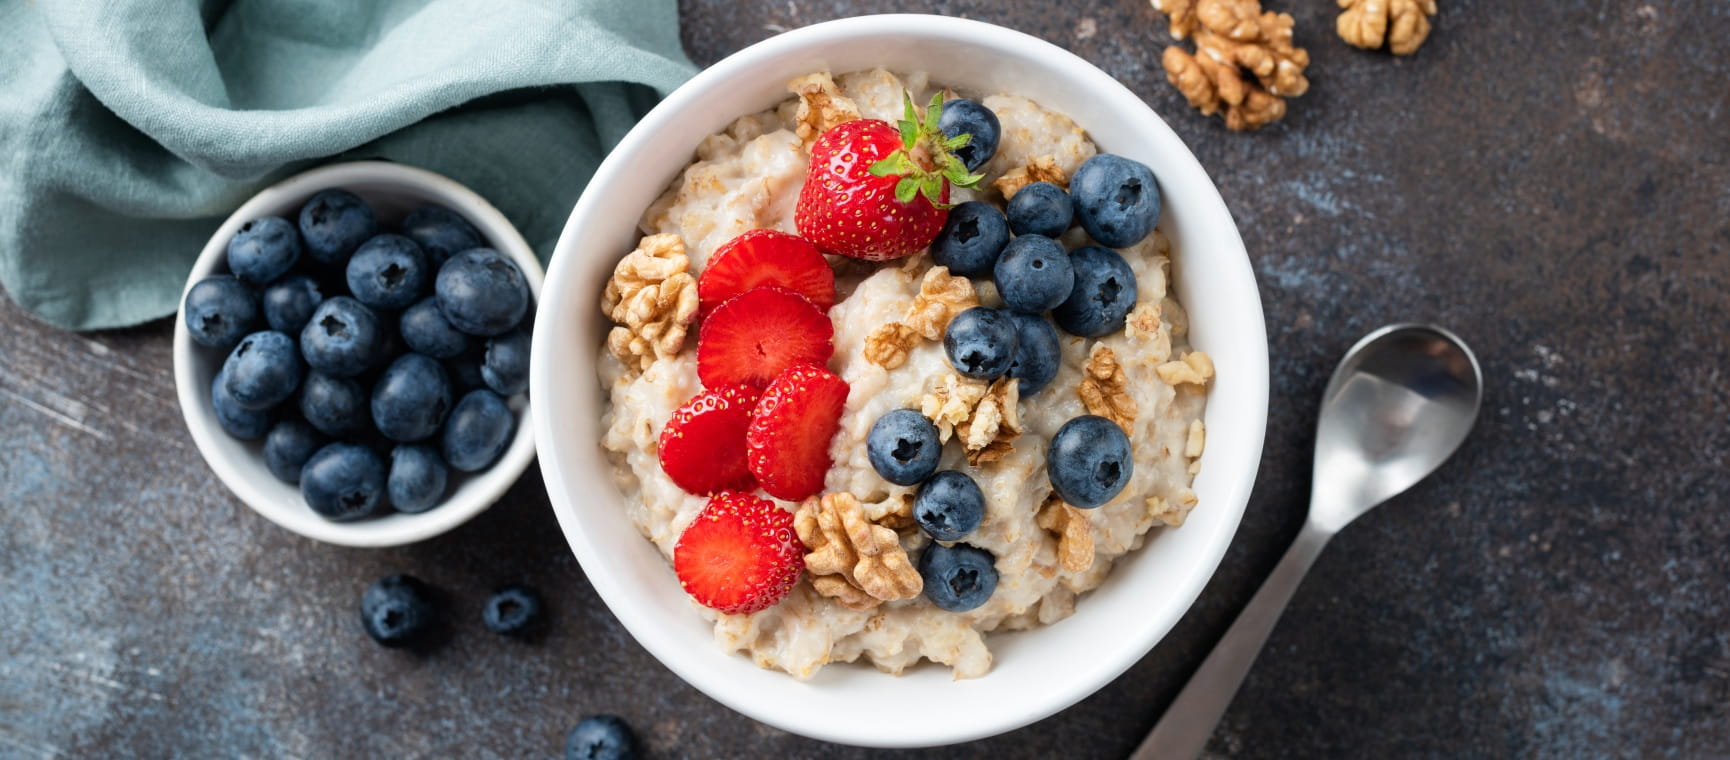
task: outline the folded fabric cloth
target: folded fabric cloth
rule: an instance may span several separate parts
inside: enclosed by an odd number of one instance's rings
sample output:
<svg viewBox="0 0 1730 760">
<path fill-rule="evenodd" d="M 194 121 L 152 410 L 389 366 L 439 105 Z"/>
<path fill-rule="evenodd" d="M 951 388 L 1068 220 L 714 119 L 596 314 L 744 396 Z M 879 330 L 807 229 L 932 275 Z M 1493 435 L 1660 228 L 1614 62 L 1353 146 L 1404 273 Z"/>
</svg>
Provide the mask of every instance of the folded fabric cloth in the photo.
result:
<svg viewBox="0 0 1730 760">
<path fill-rule="evenodd" d="M 129 325 L 173 313 L 192 261 L 223 218 L 257 190 L 292 173 L 337 159 L 382 158 L 430 169 L 475 189 L 509 217 L 544 260 L 584 185 L 604 155 L 651 105 L 695 71 L 681 51 L 674 0 L 117 0 L 108 2 L 0 0 L 0 282 L 13 300 L 53 325 L 80 330 Z"/>
</svg>

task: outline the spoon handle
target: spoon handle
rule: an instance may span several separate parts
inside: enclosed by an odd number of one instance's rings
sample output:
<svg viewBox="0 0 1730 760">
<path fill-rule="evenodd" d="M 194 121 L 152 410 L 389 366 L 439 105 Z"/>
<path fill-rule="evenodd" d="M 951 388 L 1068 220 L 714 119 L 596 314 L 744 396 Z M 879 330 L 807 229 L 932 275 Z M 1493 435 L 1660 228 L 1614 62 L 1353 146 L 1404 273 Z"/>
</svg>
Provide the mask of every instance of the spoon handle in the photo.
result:
<svg viewBox="0 0 1730 760">
<path fill-rule="evenodd" d="M 1307 522 L 1292 546 L 1133 755 L 1129 760 L 1192 760 L 1200 754 L 1299 584 L 1333 533 Z"/>
</svg>

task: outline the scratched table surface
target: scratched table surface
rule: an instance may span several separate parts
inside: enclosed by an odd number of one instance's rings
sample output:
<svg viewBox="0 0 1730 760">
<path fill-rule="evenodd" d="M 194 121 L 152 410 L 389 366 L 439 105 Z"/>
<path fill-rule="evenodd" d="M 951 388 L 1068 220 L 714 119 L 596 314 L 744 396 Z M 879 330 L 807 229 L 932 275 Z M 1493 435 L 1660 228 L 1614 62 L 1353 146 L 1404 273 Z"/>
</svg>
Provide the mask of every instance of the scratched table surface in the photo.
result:
<svg viewBox="0 0 1730 760">
<path fill-rule="evenodd" d="M 1272 360 L 1271 410 L 1261 474 L 1235 542 L 1202 597 L 1175 630 L 1127 673 L 1075 707 L 1009 735 L 919 757 L 1123 757 L 1136 745 L 1269 570 L 1301 523 L 1318 398 L 1334 360 L 1361 334 L 1389 320 L 1433 320 L 1458 330 L 1483 359 L 1488 395 L 1476 433 L 1439 475 L 1345 530 L 1315 566 L 1212 740 L 1209 752 L 1232 757 L 1701 757 L 1730 755 L 1730 322 L 1730 3 L 1442 0 L 1434 36 L 1414 59 L 1350 50 L 1333 35 L 1330 0 L 1269 3 L 1295 14 L 1314 84 L 1282 123 L 1254 135 L 1233 134 L 1192 112 L 1165 82 L 1157 60 L 1169 36 L 1143 0 L 1033 2 L 682 1 L 683 41 L 703 65 L 781 30 L 851 13 L 920 9 L 995 21 L 1061 44 L 1115 75 L 1166 117 L 1209 169 L 1241 227 L 1264 297 Z M 566 729 L 585 713 L 616 711 L 637 728 L 648 757 L 877 757 L 871 750 L 827 746 L 746 720 L 685 685 L 636 644 L 597 598 L 561 538 L 533 468 L 493 510 L 448 535 L 413 546 L 374 552 L 325 546 L 276 528 L 232 498 L 197 455 L 173 397 L 169 322 L 85 336 L 48 329 L 5 300 L 0 321 L 0 757 L 552 757 Z M 415 573 L 440 589 L 453 619 L 437 648 L 418 656 L 373 646 L 358 628 L 355 605 L 368 582 L 392 572 Z M 529 644 L 502 640 L 481 628 L 477 608 L 492 587 L 526 581 L 551 597 L 551 631 Z M 872 719 L 894 731 L 893 705 Z"/>
</svg>

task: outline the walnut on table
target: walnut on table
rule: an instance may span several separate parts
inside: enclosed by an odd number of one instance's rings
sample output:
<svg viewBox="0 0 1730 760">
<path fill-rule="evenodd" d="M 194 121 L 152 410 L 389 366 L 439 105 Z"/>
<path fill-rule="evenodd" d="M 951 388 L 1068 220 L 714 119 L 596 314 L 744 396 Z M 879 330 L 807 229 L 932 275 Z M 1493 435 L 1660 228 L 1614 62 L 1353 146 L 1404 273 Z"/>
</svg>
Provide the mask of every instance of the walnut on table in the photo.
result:
<svg viewBox="0 0 1730 760">
<path fill-rule="evenodd" d="M 951 373 L 941 376 L 921 400 L 921 412 L 938 427 L 940 441 L 946 442 L 952 437 L 960 439 L 969 464 L 977 465 L 1001 460 L 1013 450 L 1013 442 L 1024 431 L 1019 415 L 1019 379 L 1004 377 L 990 383 Z"/>
<path fill-rule="evenodd" d="M 1306 51 L 1293 45 L 1293 18 L 1288 14 L 1261 11 L 1259 0 L 1153 0 L 1154 7 L 1168 13 L 1175 38 L 1193 37 L 1196 52 L 1192 54 L 1175 45 L 1166 49 L 1162 60 L 1169 81 L 1204 115 L 1223 112 L 1227 127 L 1235 131 L 1253 130 L 1282 118 L 1286 110 L 1285 98 L 1301 96 L 1309 87 L 1303 72 L 1310 62 Z"/>
<path fill-rule="evenodd" d="M 978 296 L 969 278 L 951 275 L 947 267 L 937 266 L 928 270 L 921 283 L 921 288 L 902 320 L 881 325 L 866 336 L 863 353 L 867 361 L 888 370 L 896 369 L 906 362 L 908 353 L 920 339 L 940 340 L 949 321 L 960 312 L 979 304 Z"/>
<path fill-rule="evenodd" d="M 1132 425 L 1138 414 L 1138 406 L 1127 390 L 1127 378 L 1115 352 L 1104 344 L 1096 344 L 1091 353 L 1082 379 L 1077 389 L 1078 394 L 1089 413 L 1111 419 L 1128 435 L 1134 436 Z"/>
<path fill-rule="evenodd" d="M 858 499 L 849 493 L 831 493 L 805 500 L 794 515 L 794 527 L 799 539 L 810 551 L 805 558 L 805 568 L 810 575 L 813 589 L 851 609 L 860 610 L 873 608 L 882 602 L 913 598 L 923 590 L 923 580 L 899 542 L 895 529 L 868 520 Z"/>
<path fill-rule="evenodd" d="M 992 183 L 994 188 L 1007 200 L 1011 199 L 1019 190 L 1030 184 L 1041 182 L 1047 182 L 1068 190 L 1069 177 L 1056 162 L 1055 157 L 1048 155 L 1031 157 L 1026 165 L 1009 170 Z"/>
<path fill-rule="evenodd" d="M 1430 18 L 1437 14 L 1438 10 L 1435 0 L 1338 0 L 1341 11 L 1336 24 L 1336 31 L 1343 40 L 1356 47 L 1373 50 L 1382 48 L 1385 43 L 1394 55 L 1410 55 L 1416 52 L 1426 40 L 1431 30 Z"/>
<path fill-rule="evenodd" d="M 657 359 L 675 356 L 681 350 L 688 330 L 697 313 L 698 303 L 696 280 L 689 272 L 689 260 L 683 240 L 677 234 L 659 234 L 642 237 L 638 247 L 620 261 L 604 291 L 601 310 L 617 324 L 608 334 L 607 347 L 629 370 L 644 371 Z"/>
<path fill-rule="evenodd" d="M 1069 572 L 1080 573 L 1090 568 L 1095 558 L 1094 542 L 1092 537 L 1087 513 L 1064 502 L 1053 494 L 1042 505 L 1036 516 L 1037 526 L 1058 536 L 1057 554 L 1060 567 Z"/>
</svg>

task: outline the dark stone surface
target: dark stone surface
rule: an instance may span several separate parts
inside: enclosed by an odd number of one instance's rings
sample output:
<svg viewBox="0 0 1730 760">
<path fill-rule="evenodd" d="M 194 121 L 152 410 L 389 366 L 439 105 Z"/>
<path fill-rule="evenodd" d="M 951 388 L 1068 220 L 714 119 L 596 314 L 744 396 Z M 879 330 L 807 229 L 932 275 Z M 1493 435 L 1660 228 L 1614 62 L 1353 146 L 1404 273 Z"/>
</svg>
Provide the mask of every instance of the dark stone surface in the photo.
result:
<svg viewBox="0 0 1730 760">
<path fill-rule="evenodd" d="M 1242 136 L 1189 112 L 1158 69 L 1165 27 L 1142 0 L 1061 3 L 683 1 L 686 47 L 701 64 L 783 29 L 856 12 L 932 10 L 1004 23 L 1059 43 L 1112 72 L 1168 118 L 1216 179 L 1239 222 L 1261 283 L 1272 345 L 1273 397 L 1262 476 L 1234 545 L 1203 597 L 1173 633 L 1133 670 L 1075 708 L 1016 733 L 930 756 L 1121 757 L 1137 744 L 1300 526 L 1317 398 L 1336 357 L 1361 334 L 1389 320 L 1434 320 L 1460 331 L 1484 360 L 1489 395 L 1478 431 L 1440 475 L 1344 531 L 1316 565 L 1214 738 L 1212 751 L 1235 757 L 1693 757 L 1730 755 L 1730 498 L 1730 332 L 1730 5 L 1712 0 L 1612 2 L 1444 0 L 1433 39 L 1411 60 L 1352 50 L 1332 35 L 1332 2 L 1274 4 L 1295 12 L 1315 85 L 1279 126 Z M 555 756 L 565 729 L 588 712 L 617 711 L 639 729 L 652 757 L 868 757 L 877 753 L 826 746 L 754 724 L 686 687 L 635 644 L 592 593 L 557 532 L 535 471 L 490 512 L 445 537 L 399 550 L 359 551 L 316 544 L 274 527 L 233 499 L 198 457 L 174 402 L 168 324 L 84 337 L 47 330 L 4 301 L 0 322 L 0 757 L 121 756 Z M 451 620 L 443 645 L 422 656 L 381 649 L 363 638 L 354 610 L 364 586 L 388 572 L 412 572 L 444 590 Z M 515 581 L 545 590 L 554 623 L 540 642 L 503 641 L 480 626 L 480 605 L 491 588 Z"/>
</svg>

